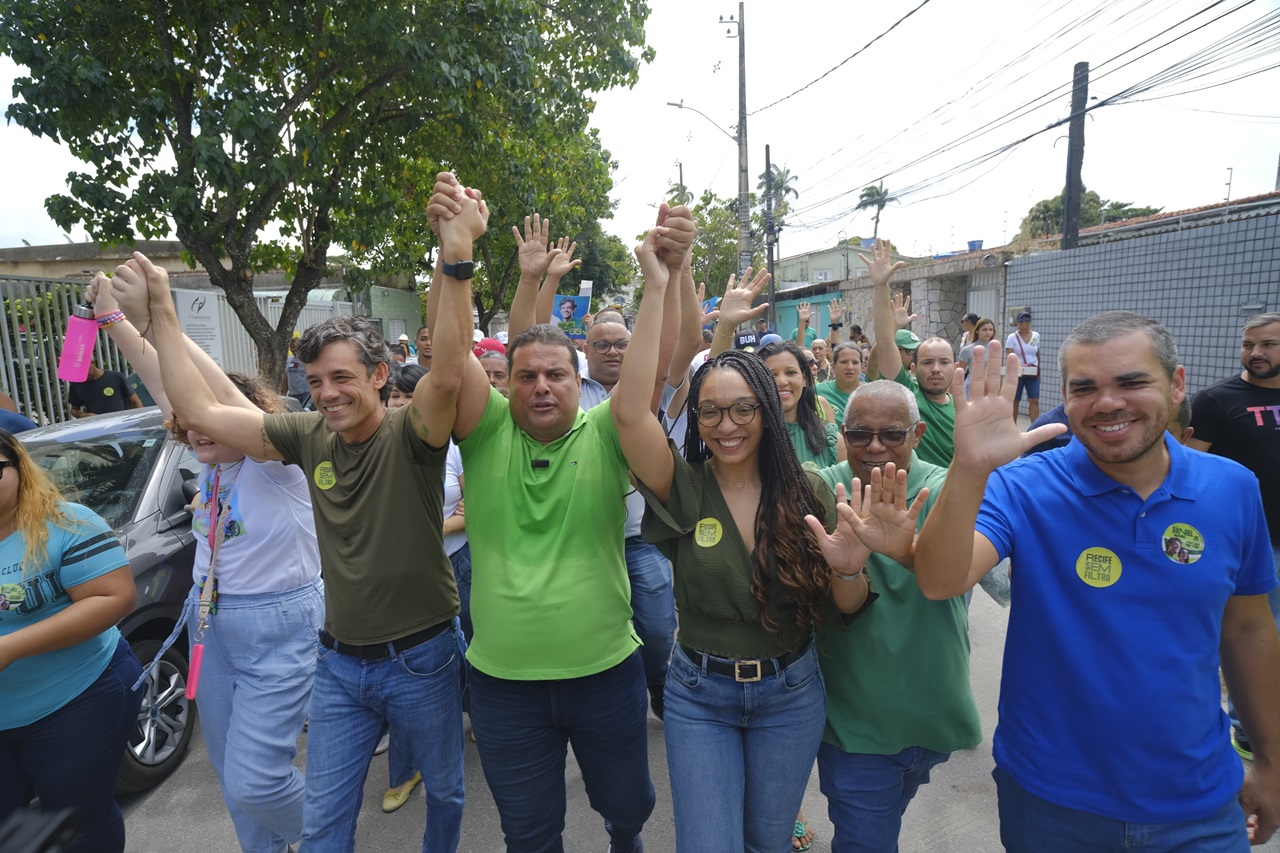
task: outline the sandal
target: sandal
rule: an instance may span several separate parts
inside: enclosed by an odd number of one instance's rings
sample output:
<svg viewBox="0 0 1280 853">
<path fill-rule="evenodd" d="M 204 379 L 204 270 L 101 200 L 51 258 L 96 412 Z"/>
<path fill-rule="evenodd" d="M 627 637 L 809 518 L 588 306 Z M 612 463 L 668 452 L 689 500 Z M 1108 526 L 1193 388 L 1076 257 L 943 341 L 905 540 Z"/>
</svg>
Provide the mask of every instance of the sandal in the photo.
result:
<svg viewBox="0 0 1280 853">
<path fill-rule="evenodd" d="M 792 851 L 808 851 L 812 845 L 813 837 L 805 822 L 797 820 L 794 827 L 793 837 L 799 840 L 799 846 L 793 841 Z"/>
</svg>

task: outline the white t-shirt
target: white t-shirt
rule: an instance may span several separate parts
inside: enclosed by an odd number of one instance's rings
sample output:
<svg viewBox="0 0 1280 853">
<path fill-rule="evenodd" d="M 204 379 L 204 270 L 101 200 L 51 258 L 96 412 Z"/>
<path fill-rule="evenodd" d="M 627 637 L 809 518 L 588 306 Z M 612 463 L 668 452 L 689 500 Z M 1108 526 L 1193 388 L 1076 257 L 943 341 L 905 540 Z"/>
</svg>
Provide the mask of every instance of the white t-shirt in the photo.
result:
<svg viewBox="0 0 1280 853">
<path fill-rule="evenodd" d="M 305 474 L 300 468 L 275 461 L 256 462 L 247 458 L 239 463 L 222 464 L 218 490 L 220 503 L 230 503 L 221 520 L 225 534 L 218 550 L 215 577 L 220 594 L 255 594 L 291 590 L 313 582 L 321 572 L 314 520 Z M 205 466 L 198 478 L 199 490 L 193 502 L 192 529 L 197 542 L 192 578 L 197 583 L 208 571 L 210 556 L 209 534 L 214 466 Z"/>
<path fill-rule="evenodd" d="M 443 520 L 453 515 L 463 498 L 461 479 L 463 474 L 463 465 L 460 450 L 451 439 L 446 455 L 444 489 Z M 445 535 L 443 540 L 445 553 L 451 556 L 467 543 L 466 530 Z"/>
<path fill-rule="evenodd" d="M 1030 343 L 1023 341 L 1016 330 L 1008 336 L 1005 345 L 1006 355 L 1009 351 L 1016 355 L 1023 366 L 1038 366 L 1038 351 L 1040 343 L 1038 332 L 1032 331 Z"/>
</svg>

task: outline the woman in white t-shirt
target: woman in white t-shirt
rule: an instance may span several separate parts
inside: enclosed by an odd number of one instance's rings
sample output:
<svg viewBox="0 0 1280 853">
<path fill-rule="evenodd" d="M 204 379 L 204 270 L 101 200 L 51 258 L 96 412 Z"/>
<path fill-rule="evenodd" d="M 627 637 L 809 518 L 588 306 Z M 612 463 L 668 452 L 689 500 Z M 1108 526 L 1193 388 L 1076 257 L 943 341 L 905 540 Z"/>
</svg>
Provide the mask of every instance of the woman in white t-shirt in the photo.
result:
<svg viewBox="0 0 1280 853">
<path fill-rule="evenodd" d="M 1040 339 L 1038 333 L 1031 330 L 1031 313 L 1024 311 L 1017 315 L 1017 330 L 1008 336 L 1005 346 L 1006 352 L 1012 352 L 1018 357 L 1020 365 L 1017 388 L 1015 394 L 1014 417 L 1016 421 L 1021 399 L 1025 391 L 1028 401 L 1028 418 L 1033 423 L 1039 416 L 1040 378 L 1040 366 L 1039 357 Z"/>
<path fill-rule="evenodd" d="M 162 386 L 155 347 L 146 345 L 137 328 L 149 326 L 149 318 L 126 319 L 118 310 L 104 275 L 97 276 L 89 289 L 98 321 L 133 366 L 167 416 L 170 433 L 203 463 L 192 508 L 192 527 L 196 542 L 193 583 L 182 620 L 160 651 L 162 656 L 186 625 L 204 650 L 196 684 L 202 731 L 243 851 L 281 850 L 301 837 L 305 779 L 293 764 L 310 697 L 324 607 L 317 540 L 305 473 L 295 466 L 249 458 L 183 426 L 174 419 Z M 255 380 L 237 375 L 228 376 L 189 339 L 188 351 L 220 402 L 274 412 L 286 411 L 280 397 Z M 196 625 L 200 595 L 212 563 L 215 590 L 207 625 Z M 119 276 L 142 275 L 134 260 L 116 270 Z"/>
</svg>

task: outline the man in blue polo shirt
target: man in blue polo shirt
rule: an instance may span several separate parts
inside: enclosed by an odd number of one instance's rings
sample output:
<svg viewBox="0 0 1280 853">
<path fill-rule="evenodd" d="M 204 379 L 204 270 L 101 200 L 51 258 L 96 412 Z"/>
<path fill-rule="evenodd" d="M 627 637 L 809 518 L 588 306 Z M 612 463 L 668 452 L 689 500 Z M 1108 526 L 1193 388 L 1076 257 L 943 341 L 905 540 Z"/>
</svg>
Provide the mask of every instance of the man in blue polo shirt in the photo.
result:
<svg viewBox="0 0 1280 853">
<path fill-rule="evenodd" d="M 928 598 L 949 598 L 971 587 L 998 559 L 1014 557 L 1013 590 L 994 751 L 1003 843 L 1009 851 L 1124 851 L 1138 841 L 1144 850 L 1243 851 L 1268 839 L 1280 821 L 1280 714 L 1280 642 L 1265 597 L 1277 580 L 1256 480 L 1246 469 L 1231 461 L 1187 450 L 1165 431 L 1173 410 L 1185 397 L 1185 377 L 1170 333 L 1150 318 L 1109 311 L 1087 320 L 1066 339 L 1059 354 L 1066 412 L 1074 438 L 1068 446 L 1014 461 L 1020 453 L 1062 430 L 1057 424 L 1023 434 L 1012 421 L 1013 382 L 1001 387 L 998 365 L 976 350 L 968 403 L 962 402 L 963 372 L 956 371 L 955 457 L 944 487 L 918 538 L 914 561 L 917 581 Z M 1246 777 L 1232 748 L 1218 680 L 1219 663 L 1253 741 L 1256 762 Z M 1009 359 L 1008 376 L 1016 377 L 1016 361 Z"/>
</svg>

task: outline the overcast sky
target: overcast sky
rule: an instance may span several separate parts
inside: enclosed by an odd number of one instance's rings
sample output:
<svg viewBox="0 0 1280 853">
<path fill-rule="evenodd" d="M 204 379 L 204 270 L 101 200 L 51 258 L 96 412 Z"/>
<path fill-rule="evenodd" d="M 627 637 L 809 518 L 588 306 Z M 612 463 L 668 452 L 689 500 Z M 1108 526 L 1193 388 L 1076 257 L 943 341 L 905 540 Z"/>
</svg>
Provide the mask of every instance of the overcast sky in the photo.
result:
<svg viewBox="0 0 1280 853">
<path fill-rule="evenodd" d="M 910 189 L 882 215 L 881 231 L 907 253 L 924 255 L 955 249 L 976 238 L 996 246 L 1012 235 L 1032 202 L 1061 192 L 1065 175 L 1066 127 L 1056 128 L 987 160 L 981 158 L 1068 115 L 1073 64 L 1086 60 L 1092 67 L 1090 95 L 1102 100 L 1164 72 L 1170 80 L 1130 102 L 1102 106 L 1086 119 L 1085 184 L 1106 198 L 1175 210 L 1217 202 L 1227 195 L 1228 168 L 1233 169 L 1231 195 L 1235 199 L 1275 190 L 1280 142 L 1280 71 L 1270 69 L 1233 83 L 1229 78 L 1280 64 L 1280 0 L 951 0 L 889 0 L 876 4 L 813 0 L 747 0 L 745 14 L 748 106 L 751 189 L 763 170 L 765 143 L 774 161 L 798 176 L 799 198 L 781 240 L 784 255 L 836 244 L 839 234 L 871 236 L 871 215 L 852 212 L 861 188 L 881 178 L 892 195 Z M 620 207 L 605 228 L 629 240 L 646 227 L 682 161 L 686 185 L 697 195 L 707 188 L 726 198 L 737 193 L 737 151 L 731 136 L 737 119 L 738 45 L 717 18 L 738 14 L 737 2 L 653 0 L 647 38 L 658 54 L 634 88 L 601 94 L 593 122 L 618 165 L 613 195 Z M 0 126 L 5 176 L 0 202 L 0 246 L 63 242 L 62 234 L 42 210 L 44 197 L 63 190 L 65 174 L 77 165 L 65 151 L 14 126 Z M 16 66 L 0 58 L 0 94 L 8 102 Z M 1251 48 L 1223 41 L 1252 26 Z M 918 6 L 917 11 L 856 57 L 848 58 Z M 1184 62 L 1217 43 L 1218 49 L 1193 66 Z M 680 100 L 711 118 L 667 106 Z"/>
</svg>

